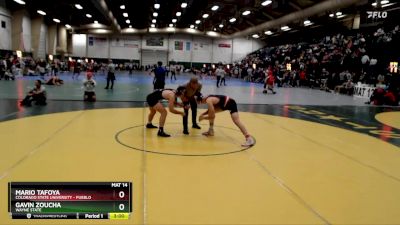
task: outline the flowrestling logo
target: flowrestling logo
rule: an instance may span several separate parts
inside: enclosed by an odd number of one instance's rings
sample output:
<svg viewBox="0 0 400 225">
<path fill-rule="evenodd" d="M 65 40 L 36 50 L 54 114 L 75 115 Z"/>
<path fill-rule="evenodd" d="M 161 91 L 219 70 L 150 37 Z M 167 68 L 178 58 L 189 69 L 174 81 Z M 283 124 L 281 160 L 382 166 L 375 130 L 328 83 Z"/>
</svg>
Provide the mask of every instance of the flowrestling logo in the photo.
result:
<svg viewBox="0 0 400 225">
<path fill-rule="evenodd" d="M 376 11 L 367 11 L 368 17 L 366 18 L 378 19 L 382 19 L 387 18 L 388 14 L 386 11 L 382 12 Z"/>
</svg>

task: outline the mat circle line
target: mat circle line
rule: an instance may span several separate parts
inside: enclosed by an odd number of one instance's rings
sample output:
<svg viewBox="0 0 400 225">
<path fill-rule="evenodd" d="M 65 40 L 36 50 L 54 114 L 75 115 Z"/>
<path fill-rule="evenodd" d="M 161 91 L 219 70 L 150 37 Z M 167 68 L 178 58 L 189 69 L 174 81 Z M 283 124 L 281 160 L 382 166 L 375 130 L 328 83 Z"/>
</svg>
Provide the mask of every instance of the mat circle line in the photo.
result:
<svg viewBox="0 0 400 225">
<path fill-rule="evenodd" d="M 210 154 L 186 154 L 170 153 L 162 152 L 147 150 L 142 149 L 128 145 L 122 142 L 119 137 L 124 132 L 128 130 L 140 127 L 144 127 L 146 125 L 142 124 L 144 125 L 139 125 L 126 128 L 117 132 L 114 137 L 117 142 L 122 145 L 128 148 L 139 151 L 144 152 L 156 154 L 172 156 L 179 156 L 192 157 L 207 156 L 205 157 L 212 156 L 217 156 L 224 155 L 233 154 L 241 152 L 248 150 L 253 147 L 256 143 L 256 139 L 253 137 L 255 144 L 252 146 L 245 147 L 241 147 L 241 149 L 234 151 L 220 153 Z M 231 130 L 239 132 L 241 132 L 237 130 L 232 128 L 221 126 L 215 126 L 213 127 L 217 127 Z"/>
</svg>

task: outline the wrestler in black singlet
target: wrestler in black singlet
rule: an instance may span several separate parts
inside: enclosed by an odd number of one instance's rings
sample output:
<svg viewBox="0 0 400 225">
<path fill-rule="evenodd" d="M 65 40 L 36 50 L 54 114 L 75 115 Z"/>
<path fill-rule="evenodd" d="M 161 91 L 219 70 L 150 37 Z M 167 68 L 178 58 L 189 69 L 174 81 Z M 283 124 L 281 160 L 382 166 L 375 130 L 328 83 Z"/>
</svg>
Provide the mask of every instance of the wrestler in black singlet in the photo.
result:
<svg viewBox="0 0 400 225">
<path fill-rule="evenodd" d="M 147 102 L 150 107 L 152 107 L 156 105 L 160 100 L 164 99 L 163 95 L 162 97 L 162 92 L 165 90 L 175 91 L 172 89 L 156 89 L 155 91 L 147 96 Z"/>
<path fill-rule="evenodd" d="M 217 109 L 221 109 L 222 111 L 229 110 L 231 114 L 238 112 L 237 105 L 234 99 L 232 99 L 228 96 L 220 95 L 210 95 L 206 97 L 206 99 L 209 97 L 214 97 L 219 98 L 219 102 L 215 105 L 213 106 Z"/>
</svg>

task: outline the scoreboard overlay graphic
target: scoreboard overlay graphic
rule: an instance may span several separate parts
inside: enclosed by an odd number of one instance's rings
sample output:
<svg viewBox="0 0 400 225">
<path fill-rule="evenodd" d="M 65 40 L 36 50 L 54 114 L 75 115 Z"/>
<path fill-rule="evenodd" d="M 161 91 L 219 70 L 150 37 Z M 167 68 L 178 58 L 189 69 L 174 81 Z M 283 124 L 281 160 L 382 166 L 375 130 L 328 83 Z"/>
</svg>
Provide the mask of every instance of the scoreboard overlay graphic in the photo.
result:
<svg viewBox="0 0 400 225">
<path fill-rule="evenodd" d="M 9 199 L 8 210 L 12 219 L 128 219 L 132 211 L 132 182 L 9 182 L 8 187 Z"/>
</svg>

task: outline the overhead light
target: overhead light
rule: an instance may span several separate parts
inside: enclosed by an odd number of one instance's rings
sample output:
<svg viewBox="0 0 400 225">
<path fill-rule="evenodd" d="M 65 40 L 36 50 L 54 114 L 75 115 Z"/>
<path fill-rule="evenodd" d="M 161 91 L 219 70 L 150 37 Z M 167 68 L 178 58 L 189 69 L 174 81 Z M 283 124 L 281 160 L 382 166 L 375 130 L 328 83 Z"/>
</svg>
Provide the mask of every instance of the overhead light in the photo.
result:
<svg viewBox="0 0 400 225">
<path fill-rule="evenodd" d="M 257 34 L 253 34 L 252 37 L 254 38 L 258 38 L 261 37 Z"/>
<path fill-rule="evenodd" d="M 169 27 L 173 27 L 173 24 L 169 24 Z"/>
<path fill-rule="evenodd" d="M 176 16 L 179 17 L 181 16 L 181 12 L 176 12 Z"/>
<path fill-rule="evenodd" d="M 312 24 L 310 20 L 306 20 L 302 23 L 306 26 L 307 26 Z"/>
<path fill-rule="evenodd" d="M 86 17 L 91 18 L 92 18 L 92 15 L 90 14 L 86 14 Z"/>
<path fill-rule="evenodd" d="M 232 18 L 228 21 L 232 23 L 236 21 L 236 18 Z"/>
<path fill-rule="evenodd" d="M 67 24 L 64 26 L 68 29 L 71 29 L 71 26 L 68 24 Z"/>
<path fill-rule="evenodd" d="M 60 20 L 55 18 L 52 20 L 57 23 L 60 23 Z"/>
<path fill-rule="evenodd" d="M 152 23 L 156 23 L 156 19 L 152 19 Z"/>
<path fill-rule="evenodd" d="M 172 22 L 175 23 L 177 22 L 177 19 L 172 19 Z"/>
<path fill-rule="evenodd" d="M 26 4 L 25 1 L 21 0 L 14 0 L 15 2 L 19 4 L 24 5 Z"/>
<path fill-rule="evenodd" d="M 225 26 L 222 24 L 220 24 L 219 27 L 222 28 Z"/>
<path fill-rule="evenodd" d="M 342 14 L 342 12 L 338 12 L 337 11 L 336 16 L 341 16 Z"/>
<path fill-rule="evenodd" d="M 198 27 L 196 25 L 194 29 L 198 29 Z"/>
<path fill-rule="evenodd" d="M 251 12 L 248 10 L 245 11 L 241 14 L 245 16 L 250 14 Z"/>
<path fill-rule="evenodd" d="M 332 13 L 328 15 L 330 16 L 328 17 L 334 17 L 334 14 Z"/>
<path fill-rule="evenodd" d="M 127 22 L 125 23 L 130 24 L 130 20 L 129 19 L 125 21 Z"/>
<path fill-rule="evenodd" d="M 132 28 L 132 25 L 129 25 L 129 28 Z"/>
<path fill-rule="evenodd" d="M 190 28 L 193 29 L 194 27 L 194 25 L 190 25 Z"/>
<path fill-rule="evenodd" d="M 208 18 L 209 16 L 210 15 L 206 13 L 205 15 L 204 13 L 202 17 L 204 18 Z"/>
<path fill-rule="evenodd" d="M 271 0 L 267 0 L 261 3 L 262 6 L 266 6 L 272 3 L 272 1 Z"/>
<path fill-rule="evenodd" d="M 132 26 L 128 26 L 130 27 L 126 28 L 125 32 L 128 32 L 133 33 L 137 31 L 134 27 L 133 29 Z"/>
<path fill-rule="evenodd" d="M 160 4 L 156 3 L 155 2 L 154 7 L 155 9 L 159 9 L 160 8 Z"/>
<path fill-rule="evenodd" d="M 200 20 L 196 20 L 195 22 L 196 24 L 200 24 L 202 22 Z"/>
<path fill-rule="evenodd" d="M 389 0 L 383 0 L 379 3 L 381 3 L 381 5 L 388 4 L 389 2 Z"/>
<path fill-rule="evenodd" d="M 103 34 L 107 34 L 112 33 L 112 31 L 107 29 L 99 29 L 92 31 L 95 33 Z"/>
<path fill-rule="evenodd" d="M 97 22 L 99 21 L 94 21 L 93 27 L 99 28 L 100 27 L 102 26 Z"/>
<path fill-rule="evenodd" d="M 217 33 L 213 31 L 209 31 L 208 30 L 207 35 L 212 36 L 218 36 L 218 33 Z"/>
<path fill-rule="evenodd" d="M 371 4 L 372 6 L 376 7 L 377 6 L 377 2 L 375 2 Z"/>
<path fill-rule="evenodd" d="M 187 7 L 187 3 L 186 2 L 182 2 L 184 3 L 181 3 L 181 8 L 186 8 Z"/>
<path fill-rule="evenodd" d="M 286 31 L 291 30 L 291 28 L 287 26 L 283 26 L 282 28 L 281 26 L 281 30 Z"/>
<path fill-rule="evenodd" d="M 339 18 L 339 19 L 344 17 L 347 16 L 343 14 L 336 17 Z"/>
<path fill-rule="evenodd" d="M 263 32 L 267 35 L 272 35 L 273 33 L 272 32 L 268 30 L 268 31 Z"/>
<path fill-rule="evenodd" d="M 394 3 L 390 3 L 382 5 L 382 9 L 383 8 L 396 4 Z"/>
<path fill-rule="evenodd" d="M 125 9 L 125 5 L 121 5 L 120 8 L 121 9 Z"/>
<path fill-rule="evenodd" d="M 215 11 L 219 9 L 219 6 L 218 5 L 214 5 L 211 9 L 213 11 Z"/>
<path fill-rule="evenodd" d="M 216 31 L 216 28 L 212 29 L 215 31 Z"/>
<path fill-rule="evenodd" d="M 128 13 L 124 12 L 123 15 L 123 17 L 128 17 Z"/>
<path fill-rule="evenodd" d="M 47 14 L 45 12 L 41 10 L 37 10 L 37 14 L 38 13 L 44 16 L 45 15 Z"/>
<path fill-rule="evenodd" d="M 75 4 L 75 6 L 76 8 L 81 10 L 82 9 L 84 8 L 79 4 Z"/>
<path fill-rule="evenodd" d="M 157 11 L 156 13 L 155 11 L 153 14 L 154 17 L 157 17 L 158 15 Z"/>
<path fill-rule="evenodd" d="M 155 28 L 155 24 L 151 24 L 151 27 L 154 28 Z"/>
</svg>

